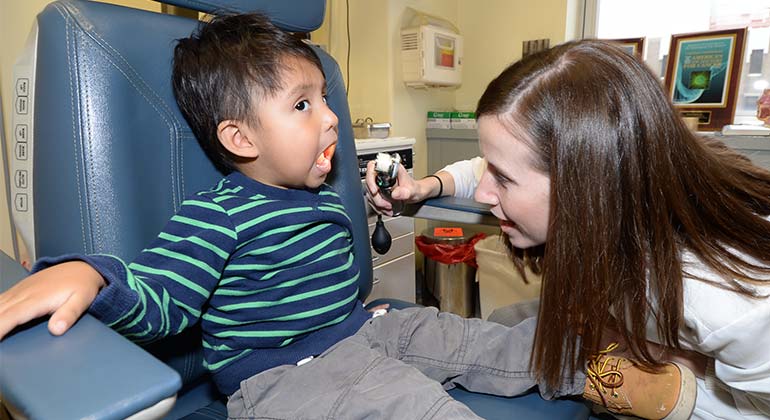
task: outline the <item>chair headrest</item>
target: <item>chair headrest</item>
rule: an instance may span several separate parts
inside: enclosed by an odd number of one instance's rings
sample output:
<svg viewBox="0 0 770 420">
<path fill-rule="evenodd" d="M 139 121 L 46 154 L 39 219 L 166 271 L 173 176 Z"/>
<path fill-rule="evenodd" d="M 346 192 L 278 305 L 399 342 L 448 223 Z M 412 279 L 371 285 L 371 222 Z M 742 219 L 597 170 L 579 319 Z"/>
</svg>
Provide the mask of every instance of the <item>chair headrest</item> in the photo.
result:
<svg viewBox="0 0 770 420">
<path fill-rule="evenodd" d="M 310 32 L 319 28 L 324 18 L 326 0 L 293 0 L 289 1 L 275 0 L 156 0 L 163 3 L 173 5 L 211 14 L 216 14 L 226 12 L 246 13 L 251 12 L 261 12 L 268 16 L 275 25 L 284 30 L 294 32 Z"/>
</svg>

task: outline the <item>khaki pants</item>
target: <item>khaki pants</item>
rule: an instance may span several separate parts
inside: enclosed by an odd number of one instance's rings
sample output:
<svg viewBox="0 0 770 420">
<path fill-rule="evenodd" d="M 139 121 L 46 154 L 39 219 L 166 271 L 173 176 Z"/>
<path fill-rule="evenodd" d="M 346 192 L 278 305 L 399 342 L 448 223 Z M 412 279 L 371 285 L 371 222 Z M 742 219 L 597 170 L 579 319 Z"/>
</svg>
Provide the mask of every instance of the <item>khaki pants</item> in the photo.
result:
<svg viewBox="0 0 770 420">
<path fill-rule="evenodd" d="M 471 391 L 506 396 L 519 395 L 537 385 L 528 369 L 536 319 L 527 319 L 511 328 L 478 319 L 465 319 L 449 313 L 440 313 L 434 308 L 409 308 L 370 320 L 353 336 L 341 341 L 316 358 L 301 366 L 287 365 L 276 367 L 245 380 L 228 401 L 229 419 L 480 419 L 466 407 L 452 398 L 444 391 L 458 384 Z M 573 382 L 563 384 L 560 389 L 540 393 L 546 398 L 582 394 L 586 378 L 580 373 Z"/>
</svg>

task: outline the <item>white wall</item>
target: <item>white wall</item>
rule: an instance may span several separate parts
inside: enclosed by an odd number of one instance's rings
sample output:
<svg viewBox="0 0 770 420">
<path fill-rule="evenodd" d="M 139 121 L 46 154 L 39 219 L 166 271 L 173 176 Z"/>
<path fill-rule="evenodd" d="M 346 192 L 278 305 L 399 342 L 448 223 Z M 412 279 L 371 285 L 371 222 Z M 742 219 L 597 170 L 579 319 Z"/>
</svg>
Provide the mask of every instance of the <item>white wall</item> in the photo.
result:
<svg viewBox="0 0 770 420">
<path fill-rule="evenodd" d="M 329 52 L 340 64 L 344 79 L 349 80 L 349 102 L 352 120 L 369 117 L 378 122 L 391 122 L 393 136 L 416 137 L 415 152 L 416 156 L 415 171 L 416 175 L 426 175 L 426 158 L 425 122 L 427 110 L 452 109 L 454 105 L 454 91 L 407 89 L 404 85 L 401 71 L 400 42 L 400 31 L 407 14 L 407 6 L 457 22 L 457 2 L 444 0 L 399 0 L 381 1 L 349 0 L 350 58 L 348 76 L 346 2 L 341 0 L 330 0 L 328 6 L 328 16 L 322 28 L 315 33 L 314 41 L 323 44 L 328 43 Z"/>
<path fill-rule="evenodd" d="M 542 0 L 535 2 L 524 0 L 395 0 L 384 1 L 349 0 L 351 49 L 349 101 L 352 119 L 371 117 L 376 121 L 391 121 L 393 135 L 415 137 L 415 176 L 425 176 L 427 171 L 427 142 L 425 138 L 426 113 L 431 110 L 474 110 L 481 94 L 489 82 L 506 66 L 521 57 L 522 40 L 551 38 L 551 46 L 573 37 L 579 6 L 583 0 Z M 456 25 L 464 37 L 463 85 L 457 89 L 437 89 L 419 90 L 405 87 L 403 83 L 400 52 L 400 29 L 408 25 L 408 7 L 448 20 Z M 340 64 L 344 77 L 347 77 L 346 1 L 330 0 L 325 25 L 314 35 L 314 41 L 328 45 L 329 52 Z"/>
<path fill-rule="evenodd" d="M 489 82 L 511 63 L 521 58 L 523 41 L 546 38 L 550 39 L 550 46 L 564 41 L 567 16 L 567 0 L 541 0 L 537 1 L 521 0 L 458 0 L 460 17 L 458 26 L 465 39 L 464 55 L 463 84 L 456 93 L 455 104 L 458 110 L 475 110 L 478 100 Z"/>
</svg>

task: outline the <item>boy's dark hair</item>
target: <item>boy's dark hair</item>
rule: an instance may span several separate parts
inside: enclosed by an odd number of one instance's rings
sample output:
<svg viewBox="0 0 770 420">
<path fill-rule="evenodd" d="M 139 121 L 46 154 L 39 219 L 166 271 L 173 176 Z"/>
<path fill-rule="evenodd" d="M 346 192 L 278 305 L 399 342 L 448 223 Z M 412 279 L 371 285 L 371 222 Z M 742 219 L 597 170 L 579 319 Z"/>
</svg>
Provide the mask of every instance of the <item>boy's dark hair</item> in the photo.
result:
<svg viewBox="0 0 770 420">
<path fill-rule="evenodd" d="M 323 73 L 321 62 L 311 47 L 290 33 L 281 30 L 273 25 L 266 16 L 258 13 L 251 14 L 225 15 L 215 17 L 209 22 L 202 22 L 196 31 L 188 38 L 179 39 L 174 51 L 172 78 L 173 89 L 177 104 L 203 149 L 218 169 L 226 173 L 235 170 L 234 164 L 237 158 L 223 147 L 217 137 L 217 127 L 220 122 L 231 119 L 245 122 L 256 127 L 255 108 L 261 99 L 274 94 L 281 88 L 281 74 L 288 66 L 286 58 L 304 59 L 318 67 Z"/>
</svg>

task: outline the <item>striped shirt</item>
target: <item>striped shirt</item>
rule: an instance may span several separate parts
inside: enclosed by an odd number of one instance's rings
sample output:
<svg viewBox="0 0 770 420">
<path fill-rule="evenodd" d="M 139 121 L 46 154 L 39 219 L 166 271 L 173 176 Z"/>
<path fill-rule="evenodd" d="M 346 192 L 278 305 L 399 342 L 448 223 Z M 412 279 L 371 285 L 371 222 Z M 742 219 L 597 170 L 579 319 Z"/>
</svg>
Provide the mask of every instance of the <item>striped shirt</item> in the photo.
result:
<svg viewBox="0 0 770 420">
<path fill-rule="evenodd" d="M 269 368 L 298 361 L 308 356 L 319 354 L 339 340 L 355 333 L 369 316 L 358 299 L 358 268 L 352 250 L 352 225 L 337 194 L 326 185 L 315 191 L 281 189 L 265 185 L 234 171 L 213 189 L 198 193 L 185 201 L 153 243 L 129 264 L 113 256 L 93 255 L 80 257 L 103 275 L 108 284 L 99 294 L 89 310 L 99 319 L 125 336 L 141 344 L 178 333 L 200 320 L 202 330 L 205 365 L 210 371 L 220 391 L 228 395 L 237 390 L 240 381 Z"/>
</svg>

